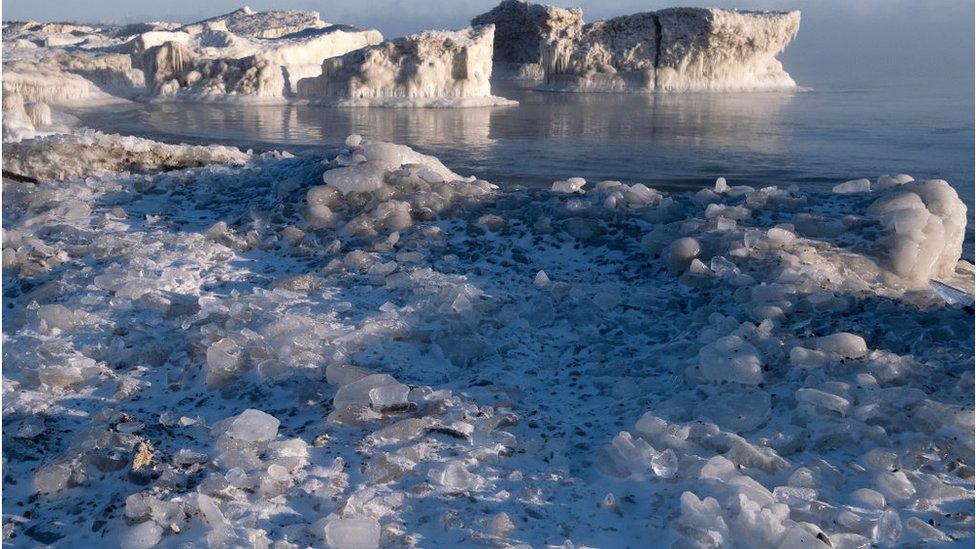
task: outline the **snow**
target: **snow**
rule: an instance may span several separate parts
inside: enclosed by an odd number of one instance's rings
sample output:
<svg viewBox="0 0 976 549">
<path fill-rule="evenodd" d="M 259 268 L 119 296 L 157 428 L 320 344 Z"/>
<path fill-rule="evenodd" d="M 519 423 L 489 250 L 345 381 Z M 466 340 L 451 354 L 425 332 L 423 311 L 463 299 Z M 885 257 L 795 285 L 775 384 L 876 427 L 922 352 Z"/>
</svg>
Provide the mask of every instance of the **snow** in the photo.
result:
<svg viewBox="0 0 976 549">
<path fill-rule="evenodd" d="M 248 154 L 228 147 L 175 145 L 79 131 L 5 146 L 4 168 L 39 180 L 4 179 L 3 286 L 4 540 L 13 545 L 232 546 L 584 546 L 697 545 L 807 547 L 888 546 L 971 540 L 974 492 L 973 317 L 963 300 L 973 292 L 973 266 L 959 258 L 968 212 L 945 181 L 897 180 L 856 194 L 746 187 L 727 180 L 704 193 L 670 194 L 637 182 L 597 181 L 581 192 L 493 185 L 403 146 L 351 135 L 340 152 Z"/>
<path fill-rule="evenodd" d="M 490 79 L 492 68 L 494 25 L 456 31 L 426 31 L 361 49 L 323 61 L 320 76 L 298 80 L 297 89 L 299 97 L 310 102 L 343 106 L 478 106 L 515 104 L 509 100 L 491 95 Z"/>
<path fill-rule="evenodd" d="M 762 90 L 796 87 L 795 83 L 783 69 L 776 57 L 797 34 L 800 18 L 799 12 L 755 12 L 705 8 L 672 8 L 664 10 L 627 15 L 589 23 L 580 28 L 572 27 L 551 37 L 542 44 L 542 61 L 545 77 L 541 90 L 586 92 L 720 91 Z"/>
</svg>

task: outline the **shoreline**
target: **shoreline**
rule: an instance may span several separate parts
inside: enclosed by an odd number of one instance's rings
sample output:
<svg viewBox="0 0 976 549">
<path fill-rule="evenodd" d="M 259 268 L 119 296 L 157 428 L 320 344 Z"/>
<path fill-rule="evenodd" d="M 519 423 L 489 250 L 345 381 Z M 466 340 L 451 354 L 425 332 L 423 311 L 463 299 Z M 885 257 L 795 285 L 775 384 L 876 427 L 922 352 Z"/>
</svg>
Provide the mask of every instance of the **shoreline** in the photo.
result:
<svg viewBox="0 0 976 549">
<path fill-rule="evenodd" d="M 889 272 L 882 223 L 871 218 L 871 205 L 899 189 L 851 195 L 726 185 L 681 195 L 611 182 L 558 181 L 553 190 L 502 187 L 456 174 L 435 158 L 401 146 L 349 137 L 338 155 L 244 154 L 231 163 L 179 168 L 232 152 L 216 147 L 175 147 L 110 136 L 83 146 L 90 158 L 114 167 L 121 149 L 164 158 L 169 171 L 99 176 L 36 184 L 5 181 L 5 349 L 37 349 L 4 356 L 5 445 L 15 457 L 40 447 L 53 457 L 41 463 L 8 458 L 4 468 L 32 482 L 4 483 L 11 514 L 32 513 L 14 535 L 83 543 L 287 540 L 315 545 L 348 531 L 392 544 L 500 543 L 620 545 L 646 539 L 736 539 L 759 544 L 829 539 L 832 545 L 964 535 L 973 495 L 971 455 L 972 305 L 949 304 L 925 284 L 905 281 Z M 92 529 L 60 529 L 52 522 L 80 504 L 99 509 L 125 499 Z M 945 281 L 972 294 L 972 265 L 964 262 Z M 78 154 L 70 137 L 40 155 L 53 163 Z M 909 183 L 903 188 L 925 194 L 948 186 Z M 928 445 L 945 449 L 933 460 Z"/>
</svg>

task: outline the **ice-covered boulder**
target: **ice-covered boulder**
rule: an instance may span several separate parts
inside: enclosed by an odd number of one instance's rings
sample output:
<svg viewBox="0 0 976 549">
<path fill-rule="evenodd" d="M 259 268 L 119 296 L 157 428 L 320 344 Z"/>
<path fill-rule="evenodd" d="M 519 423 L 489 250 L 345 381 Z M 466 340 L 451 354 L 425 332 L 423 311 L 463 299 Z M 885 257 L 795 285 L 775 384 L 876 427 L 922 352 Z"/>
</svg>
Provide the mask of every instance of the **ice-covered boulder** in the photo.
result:
<svg viewBox="0 0 976 549">
<path fill-rule="evenodd" d="M 525 79 L 538 79 L 542 77 L 541 56 L 542 48 L 544 44 L 562 34 L 577 35 L 583 24 L 582 11 L 578 8 L 565 8 L 531 3 L 524 0 L 503 0 L 495 8 L 472 19 L 471 26 L 477 26 L 493 24 L 495 28 L 493 62 L 493 73 L 495 78 L 503 77 Z"/>
<path fill-rule="evenodd" d="M 565 32 L 549 40 L 543 47 L 544 89 L 563 91 L 619 91 L 638 92 L 703 90 L 722 91 L 790 88 L 796 86 L 775 56 L 782 51 L 798 32 L 800 12 L 753 12 L 707 8 L 672 8 L 665 10 L 628 15 L 586 24 L 579 33 Z"/>
<path fill-rule="evenodd" d="M 311 102 L 349 106 L 480 106 L 513 103 L 508 100 L 491 95 L 489 79 L 491 75 L 494 27 L 490 25 L 456 31 L 427 31 L 357 50 L 344 55 L 324 60 L 320 76 L 300 80 L 297 85 L 298 96 Z"/>
<path fill-rule="evenodd" d="M 927 284 L 930 279 L 952 275 L 961 256 L 967 220 L 967 208 L 953 188 L 942 179 L 907 183 L 891 187 L 888 193 L 874 201 L 868 209 L 868 214 L 879 221 L 884 230 L 881 246 L 887 267 L 896 274 L 914 283 Z"/>
</svg>

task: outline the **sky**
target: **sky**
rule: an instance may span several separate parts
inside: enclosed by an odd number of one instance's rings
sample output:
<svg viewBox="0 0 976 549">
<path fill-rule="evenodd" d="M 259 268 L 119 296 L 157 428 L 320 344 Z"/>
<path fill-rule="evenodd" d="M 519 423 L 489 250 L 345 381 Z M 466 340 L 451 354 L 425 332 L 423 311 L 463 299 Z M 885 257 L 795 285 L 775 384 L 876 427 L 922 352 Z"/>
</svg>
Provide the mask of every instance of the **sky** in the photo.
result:
<svg viewBox="0 0 976 549">
<path fill-rule="evenodd" d="M 961 84 L 971 96 L 973 79 L 974 0 L 737 0 L 688 1 L 666 2 L 651 0 L 554 0 L 547 4 L 582 7 L 586 21 L 679 5 L 733 7 L 745 9 L 798 9 L 803 12 L 799 36 L 781 56 L 786 68 L 798 83 L 812 85 L 841 82 L 848 84 L 956 86 Z M 246 3 L 254 9 L 298 9 L 319 11 L 324 20 L 375 28 L 390 38 L 425 29 L 461 28 L 474 16 L 496 5 L 498 0 L 296 0 L 276 1 L 250 0 Z M 130 22 L 156 20 L 190 22 L 239 8 L 243 2 L 230 0 L 40 0 L 6 0 L 2 2 L 3 20 Z"/>
</svg>

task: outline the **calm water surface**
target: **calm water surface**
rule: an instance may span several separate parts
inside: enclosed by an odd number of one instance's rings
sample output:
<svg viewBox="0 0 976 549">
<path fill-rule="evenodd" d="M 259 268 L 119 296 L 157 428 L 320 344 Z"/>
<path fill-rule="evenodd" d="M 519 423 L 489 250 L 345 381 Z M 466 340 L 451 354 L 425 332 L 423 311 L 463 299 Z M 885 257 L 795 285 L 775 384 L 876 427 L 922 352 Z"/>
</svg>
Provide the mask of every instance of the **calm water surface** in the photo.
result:
<svg viewBox="0 0 976 549">
<path fill-rule="evenodd" d="M 294 152 L 337 147 L 350 132 L 404 144 L 435 155 L 460 174 L 473 174 L 500 184 L 548 185 L 555 179 L 578 175 L 592 180 L 609 179 L 644 183 L 667 189 L 703 187 L 723 175 L 733 184 L 772 185 L 826 188 L 848 179 L 904 172 L 919 178 L 949 179 L 972 210 L 973 202 L 973 109 L 970 82 L 937 90 L 926 86 L 833 86 L 803 91 L 726 94 L 567 94 L 538 92 L 509 83 L 496 84 L 494 93 L 520 101 L 517 107 L 438 109 L 333 108 L 312 106 L 265 106 L 222 104 L 133 104 L 73 112 L 88 126 L 171 141 L 224 142 L 259 149 L 279 148 Z"/>
</svg>

